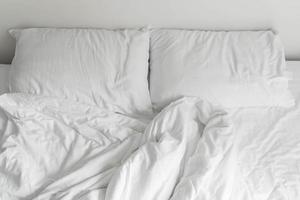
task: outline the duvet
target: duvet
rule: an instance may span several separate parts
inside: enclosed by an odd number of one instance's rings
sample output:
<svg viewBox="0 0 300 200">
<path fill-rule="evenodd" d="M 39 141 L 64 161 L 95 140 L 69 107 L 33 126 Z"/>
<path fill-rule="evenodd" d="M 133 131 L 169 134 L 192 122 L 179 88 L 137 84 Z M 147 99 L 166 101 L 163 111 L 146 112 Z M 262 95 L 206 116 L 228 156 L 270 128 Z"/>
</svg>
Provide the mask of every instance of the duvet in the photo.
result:
<svg viewBox="0 0 300 200">
<path fill-rule="evenodd" d="M 299 107 L 292 110 L 270 109 L 255 111 L 236 111 L 228 112 L 196 98 L 183 98 L 169 105 L 151 121 L 133 118 L 91 106 L 48 97 L 32 96 L 21 94 L 0 95 L 0 199 L 11 200 L 50 200 L 168 200 L 275 200 L 284 199 L 295 200 L 300 199 L 300 138 Z M 293 129 L 281 125 L 293 123 Z"/>
</svg>

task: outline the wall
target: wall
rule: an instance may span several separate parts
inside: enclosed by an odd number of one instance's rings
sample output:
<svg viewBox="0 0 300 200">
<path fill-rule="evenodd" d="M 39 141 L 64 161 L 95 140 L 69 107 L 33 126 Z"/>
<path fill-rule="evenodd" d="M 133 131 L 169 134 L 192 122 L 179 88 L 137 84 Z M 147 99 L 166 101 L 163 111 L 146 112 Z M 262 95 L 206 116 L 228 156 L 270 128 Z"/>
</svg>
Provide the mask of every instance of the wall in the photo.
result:
<svg viewBox="0 0 300 200">
<path fill-rule="evenodd" d="M 15 45 L 13 39 L 8 35 L 7 30 L 11 28 L 22 27 L 104 27 L 108 28 L 123 27 L 137 27 L 147 25 L 151 25 L 155 27 L 168 27 L 187 28 L 210 29 L 262 29 L 271 28 L 279 32 L 286 49 L 286 54 L 288 59 L 300 59 L 300 0 L 209 0 L 0 0 L 0 63 L 8 63 L 12 60 Z"/>
</svg>

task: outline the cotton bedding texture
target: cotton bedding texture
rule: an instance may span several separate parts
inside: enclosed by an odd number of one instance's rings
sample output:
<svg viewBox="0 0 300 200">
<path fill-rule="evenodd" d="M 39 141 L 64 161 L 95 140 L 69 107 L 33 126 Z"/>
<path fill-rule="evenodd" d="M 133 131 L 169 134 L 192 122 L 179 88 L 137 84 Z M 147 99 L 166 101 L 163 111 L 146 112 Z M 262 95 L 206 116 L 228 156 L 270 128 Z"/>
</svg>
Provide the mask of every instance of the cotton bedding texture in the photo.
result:
<svg viewBox="0 0 300 200">
<path fill-rule="evenodd" d="M 10 73 L 10 94 L 0 95 L 0 199 L 9 200 L 212 200 L 300 200 L 300 112 L 299 103 L 292 107 L 294 100 L 289 95 L 287 80 L 284 76 L 284 50 L 272 32 L 245 32 L 241 33 L 164 30 L 149 34 L 148 30 L 54 29 L 19 29 L 10 32 L 16 39 L 16 52 Z M 226 97 L 230 104 L 226 110 L 212 101 L 210 90 L 222 96 L 212 96 L 221 102 Z M 147 82 L 149 50 L 150 54 L 150 95 Z M 152 106 L 159 112 L 151 120 Z M 239 92 L 240 85 L 245 93 Z"/>
<path fill-rule="evenodd" d="M 20 94 L 5 94 L 0 97 L 0 199 L 7 200 L 25 199 L 42 200 L 50 199 L 61 200 L 164 200 L 169 199 L 194 200 L 295 200 L 300 199 L 300 113 L 299 102 L 292 108 L 282 108 L 274 107 L 237 109 L 225 111 L 197 98 L 182 98 L 170 104 L 151 121 L 137 119 L 86 104 L 53 98 Z"/>
</svg>

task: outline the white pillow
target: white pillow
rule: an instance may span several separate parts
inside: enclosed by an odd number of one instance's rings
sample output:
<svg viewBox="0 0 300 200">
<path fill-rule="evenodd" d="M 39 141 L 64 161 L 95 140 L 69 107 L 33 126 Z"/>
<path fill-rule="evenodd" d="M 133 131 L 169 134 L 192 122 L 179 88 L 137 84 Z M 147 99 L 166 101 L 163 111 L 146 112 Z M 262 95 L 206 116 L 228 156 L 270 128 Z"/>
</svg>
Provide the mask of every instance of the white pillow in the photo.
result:
<svg viewBox="0 0 300 200">
<path fill-rule="evenodd" d="M 294 100 L 288 89 L 288 79 L 284 77 L 285 69 L 285 61 L 283 48 L 278 37 L 270 31 L 204 31 L 182 30 L 165 30 L 161 29 L 151 31 L 150 60 L 150 95 L 155 109 L 159 110 L 171 102 L 183 96 L 196 96 L 227 108 L 238 107 L 265 106 L 282 106 L 286 107 L 294 105 Z"/>
<path fill-rule="evenodd" d="M 147 77 L 148 73 L 149 41 L 149 32 L 141 30 L 114 30 L 92 29 L 62 29 L 40 28 L 31 28 L 33 29 L 15 30 L 10 30 L 11 35 L 17 39 L 16 50 L 10 77 L 10 91 L 66 98 L 86 103 L 93 104 L 118 112 L 129 114 L 147 114 L 152 112 L 152 107 L 148 87 Z"/>
</svg>

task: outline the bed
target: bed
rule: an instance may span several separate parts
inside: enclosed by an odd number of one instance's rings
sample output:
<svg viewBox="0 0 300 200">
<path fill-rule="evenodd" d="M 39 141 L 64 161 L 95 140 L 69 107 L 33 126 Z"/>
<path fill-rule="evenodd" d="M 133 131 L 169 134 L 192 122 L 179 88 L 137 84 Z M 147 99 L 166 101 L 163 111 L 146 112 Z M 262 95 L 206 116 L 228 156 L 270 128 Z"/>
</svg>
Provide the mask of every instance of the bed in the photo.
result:
<svg viewBox="0 0 300 200">
<path fill-rule="evenodd" d="M 176 99 L 159 111 L 150 115 L 139 111 L 148 108 L 126 94 L 132 104 L 139 105 L 138 115 L 132 114 L 129 104 L 121 104 L 115 97 L 109 100 L 114 102 L 114 106 L 101 103 L 103 107 L 85 102 L 75 101 L 71 98 L 60 98 L 53 96 L 31 94 L 24 92 L 6 93 L 8 86 L 1 84 L 0 109 L 0 199 L 14 200 L 18 199 L 43 200 L 53 199 L 58 200 L 121 200 L 167 200 L 197 200 L 201 199 L 218 200 L 296 200 L 300 198 L 300 79 L 300 61 L 287 61 L 289 75 L 294 77 L 289 86 L 296 100 L 295 106 L 286 107 L 268 106 L 232 108 L 224 109 L 198 97 L 184 97 Z M 121 32 L 121 37 L 140 37 L 138 41 L 131 49 L 138 46 L 138 53 L 149 48 L 139 43 L 148 43 L 143 32 Z M 4 78 L 8 76 L 9 65 L 0 65 L 1 79 L 5 84 Z M 130 40 L 126 39 L 126 46 L 119 42 L 116 48 L 126 49 Z M 79 70 L 85 63 L 84 58 L 80 57 Z M 13 87 L 21 90 L 25 79 L 20 79 L 22 84 Z M 124 56 L 126 61 L 145 63 L 140 60 L 132 60 Z M 78 42 L 72 48 L 83 48 Z M 38 81 L 31 84 L 39 89 Z M 95 92 L 93 99 L 98 100 Z M 76 98 L 86 97 L 79 94 Z M 82 33 L 76 31 L 76 37 Z M 52 71 L 45 71 L 51 76 Z M 92 45 L 93 50 L 99 48 Z M 136 86 L 136 82 L 128 85 Z M 90 65 L 95 63 L 88 61 Z M 75 77 L 63 77 L 67 79 Z M 71 92 L 67 94 L 73 97 Z M 144 85 L 139 83 L 139 87 Z"/>
<path fill-rule="evenodd" d="M 70 105 L 66 102 L 59 102 L 55 99 L 46 99 L 14 94 L 3 94 L 0 98 L 1 108 L 5 108 L 1 113 L 1 155 L 5 154 L 10 157 L 15 157 L 13 164 L 6 161 L 6 169 L 13 172 L 1 170 L 0 176 L 1 190 L 9 192 L 1 195 L 1 199 L 19 199 L 12 194 L 21 194 L 27 189 L 19 190 L 20 185 L 26 185 L 28 190 L 39 185 L 39 189 L 24 199 L 105 199 L 106 189 L 117 166 L 121 165 L 122 161 L 140 146 L 143 132 L 148 123 L 81 105 Z M 210 151 L 215 156 L 211 156 L 196 165 L 204 165 L 204 161 L 211 163 L 210 169 L 214 172 L 206 172 L 210 175 L 206 182 L 206 187 L 202 190 L 203 200 L 206 194 L 215 193 L 214 199 L 219 199 L 226 194 L 232 195 L 239 199 L 296 199 L 300 196 L 298 187 L 300 178 L 299 165 L 300 145 L 300 110 L 299 105 L 300 85 L 298 81 L 300 64 L 296 61 L 288 61 L 288 68 L 295 78 L 290 84 L 293 95 L 297 97 L 297 103 L 295 107 L 289 109 L 277 108 L 253 109 L 240 109 L 230 112 L 237 134 L 235 138 L 226 141 L 235 141 L 230 153 L 220 156 L 218 151 L 214 150 L 214 145 L 222 143 L 222 148 L 229 149 L 232 144 L 224 143 L 225 138 L 234 136 L 225 135 L 222 141 L 211 141 Z M 172 148 L 168 149 L 169 156 L 166 161 L 151 152 L 149 146 L 147 150 L 142 150 L 144 154 L 148 153 L 147 161 L 141 162 L 145 157 L 136 155 L 124 164 L 124 170 L 130 168 L 129 172 L 119 174 L 113 179 L 120 179 L 116 185 L 110 188 L 111 199 L 120 199 L 124 194 L 121 189 L 127 191 L 128 197 L 121 199 L 138 199 L 133 196 L 136 190 L 142 191 L 142 199 L 150 199 L 161 198 L 152 196 L 143 190 L 151 191 L 151 194 L 159 195 L 174 188 L 166 180 L 170 181 L 178 170 L 170 168 L 172 164 L 176 167 L 176 162 L 170 153 Z M 195 199 L 196 191 L 192 188 L 184 186 L 187 181 L 191 187 L 192 179 L 201 174 L 197 169 L 191 169 L 187 172 L 182 172 L 187 178 L 181 178 L 182 188 L 177 188 L 178 194 L 172 199 Z M 145 173 L 141 167 L 142 163 L 149 166 L 153 177 L 158 179 L 145 179 L 145 176 L 135 175 Z M 27 170 L 25 175 L 30 178 L 30 183 L 20 182 L 21 170 Z M 191 106 L 178 103 L 175 107 L 186 110 Z M 2 71 L 1 76 L 9 69 L 9 65 L 1 65 Z M 249 191 L 243 191 L 238 187 L 242 184 L 247 184 Z M 166 111 L 165 115 L 169 115 L 176 119 L 183 114 L 177 111 L 177 117 Z M 227 191 L 225 186 L 234 184 L 235 191 Z M 22 127 L 22 139 L 15 133 Z M 38 141 L 39 147 L 35 146 L 30 140 Z M 68 138 L 58 133 L 69 132 Z M 57 135 L 48 135 L 54 128 Z M 72 107 L 76 107 L 76 112 L 69 113 Z M 160 181 L 163 177 L 167 177 L 161 186 Z M 154 123 L 161 123 L 156 116 Z M 167 123 L 177 123 L 170 119 Z M 147 137 L 154 133 L 152 129 Z M 116 132 L 118 136 L 111 137 Z M 22 161 L 16 159 L 22 156 Z M 50 175 L 45 179 L 45 173 Z M 103 134 L 97 134 L 101 130 Z M 228 199 L 234 198 L 230 195 Z"/>
</svg>

